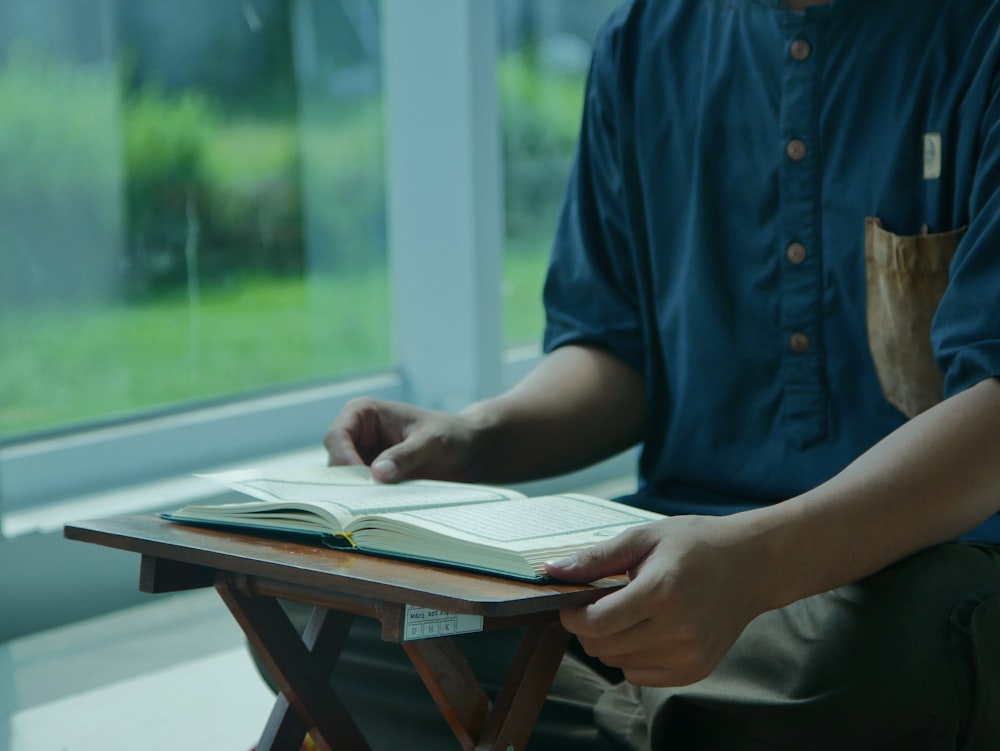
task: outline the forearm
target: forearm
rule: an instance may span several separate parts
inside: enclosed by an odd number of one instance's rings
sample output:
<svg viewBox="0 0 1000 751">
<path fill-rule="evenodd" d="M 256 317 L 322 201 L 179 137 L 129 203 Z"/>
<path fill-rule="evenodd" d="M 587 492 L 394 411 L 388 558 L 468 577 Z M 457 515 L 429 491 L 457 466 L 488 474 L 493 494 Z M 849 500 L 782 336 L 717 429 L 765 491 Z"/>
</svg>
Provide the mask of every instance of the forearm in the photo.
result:
<svg viewBox="0 0 1000 751">
<path fill-rule="evenodd" d="M 775 607 L 864 577 L 893 562 L 932 545 L 957 538 L 1000 509 L 1000 380 L 989 379 L 947 400 L 905 424 L 825 484 L 791 500 L 747 515 L 740 523 L 747 525 L 762 546 L 772 580 L 761 582 L 762 596 L 772 598 L 767 607 Z"/>
<path fill-rule="evenodd" d="M 612 455 L 638 442 L 642 434 L 645 404 L 643 380 L 639 373 L 608 352 L 593 347 L 565 346 L 551 353 L 515 387 L 501 395 L 473 404 L 460 415 L 472 424 L 479 436 L 476 463 L 470 479 L 486 482 L 516 482 L 570 471 Z"/>
</svg>

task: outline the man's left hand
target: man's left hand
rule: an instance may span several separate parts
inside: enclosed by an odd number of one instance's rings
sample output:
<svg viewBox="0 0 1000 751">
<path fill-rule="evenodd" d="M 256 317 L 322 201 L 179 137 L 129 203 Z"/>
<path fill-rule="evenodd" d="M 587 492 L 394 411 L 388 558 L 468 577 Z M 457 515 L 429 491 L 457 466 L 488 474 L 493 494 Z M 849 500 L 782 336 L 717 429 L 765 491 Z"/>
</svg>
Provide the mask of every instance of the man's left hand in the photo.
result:
<svg viewBox="0 0 1000 751">
<path fill-rule="evenodd" d="M 648 686 L 678 686 L 693 683 L 709 675 L 751 620 L 767 608 L 767 580 L 762 581 L 765 560 L 738 515 L 731 517 L 675 517 L 630 530 L 571 559 L 548 563 L 546 572 L 563 581 L 586 582 L 627 572 L 631 582 L 590 605 L 561 611 L 561 622 L 567 630 L 576 635 L 587 653 L 610 666 L 621 668 L 630 683 Z"/>
</svg>

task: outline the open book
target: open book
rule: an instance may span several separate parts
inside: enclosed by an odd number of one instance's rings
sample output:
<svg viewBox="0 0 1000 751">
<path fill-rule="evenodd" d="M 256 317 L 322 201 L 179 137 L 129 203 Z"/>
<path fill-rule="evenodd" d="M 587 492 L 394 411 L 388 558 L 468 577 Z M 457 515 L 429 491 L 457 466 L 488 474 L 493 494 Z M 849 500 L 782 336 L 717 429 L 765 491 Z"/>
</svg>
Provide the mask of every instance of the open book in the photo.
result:
<svg viewBox="0 0 1000 751">
<path fill-rule="evenodd" d="M 418 480 L 386 485 L 375 481 L 366 467 L 299 467 L 278 469 L 248 469 L 200 476 L 260 500 L 229 504 L 191 505 L 162 516 L 172 521 L 229 526 L 320 536 L 328 544 L 374 554 L 431 562 L 530 580 L 545 579 L 543 563 L 586 549 L 628 528 L 663 518 L 658 514 L 591 496 L 570 494 L 530 498 L 509 489 L 471 484 Z"/>
</svg>

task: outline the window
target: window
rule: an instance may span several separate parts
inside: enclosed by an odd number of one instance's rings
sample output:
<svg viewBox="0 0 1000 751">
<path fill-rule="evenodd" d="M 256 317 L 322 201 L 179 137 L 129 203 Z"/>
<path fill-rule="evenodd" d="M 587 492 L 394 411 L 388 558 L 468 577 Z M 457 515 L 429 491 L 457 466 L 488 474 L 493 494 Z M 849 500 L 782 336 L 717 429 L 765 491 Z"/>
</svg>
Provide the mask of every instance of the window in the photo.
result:
<svg viewBox="0 0 1000 751">
<path fill-rule="evenodd" d="M 171 0 L 7 0 L 0 8 L 0 272 L 0 439 L 13 439 L 270 392 L 391 366 L 386 250 L 379 21 L 373 0 L 317 2 L 274 0 Z"/>
<path fill-rule="evenodd" d="M 68 520 L 176 507 L 206 492 L 189 474 L 237 463 L 322 457 L 320 437 L 346 400 L 361 393 L 452 410 L 511 384 L 535 362 L 542 321 L 539 295 L 548 249 L 576 134 L 589 39 L 613 2 L 607 0 L 0 0 L 0 458 L 0 557 L 33 574 L 0 582 L 0 595 L 19 604 L 17 617 L 4 620 L 0 640 L 121 605 L 121 583 L 135 577 L 132 560 L 117 568 L 85 546 L 58 545 L 61 526 Z M 620 458 L 568 480 L 580 485 L 628 472 L 635 458 Z M 559 481 L 524 488 L 535 495 L 556 491 Z"/>
<path fill-rule="evenodd" d="M 537 357 L 537 346 L 520 358 L 503 357 L 504 346 L 538 342 L 541 330 L 540 288 L 579 118 L 590 41 L 612 0 L 434 0 L 170 0 L 4 0 L 0 10 L 0 327 L 0 535 L 59 529 L 59 512 L 38 528 L 33 513 L 84 501 L 121 512 L 126 496 L 138 511 L 179 500 L 190 472 L 302 450 L 317 450 L 328 422 L 351 395 L 368 394 L 452 410 L 513 383 Z M 135 488 L 149 483 L 165 485 L 143 501 Z"/>
<path fill-rule="evenodd" d="M 318 445 L 329 418 L 357 390 L 400 399 L 398 377 L 394 377 L 387 268 L 381 30 L 377 0 L 172 0 L 5 0 L 0 6 L 0 284 L 0 504 L 4 533 L 35 528 L 12 520 L 11 512 L 66 502 L 252 457 Z M 384 374 L 349 386 L 346 380 L 373 373 Z"/>
<path fill-rule="evenodd" d="M 541 296 L 542 281 L 578 134 L 585 85 L 594 35 L 618 1 L 614 0 L 500 0 L 501 41 L 498 70 L 503 130 L 506 227 L 503 266 L 504 338 L 508 346 L 537 343 L 544 324 Z"/>
</svg>

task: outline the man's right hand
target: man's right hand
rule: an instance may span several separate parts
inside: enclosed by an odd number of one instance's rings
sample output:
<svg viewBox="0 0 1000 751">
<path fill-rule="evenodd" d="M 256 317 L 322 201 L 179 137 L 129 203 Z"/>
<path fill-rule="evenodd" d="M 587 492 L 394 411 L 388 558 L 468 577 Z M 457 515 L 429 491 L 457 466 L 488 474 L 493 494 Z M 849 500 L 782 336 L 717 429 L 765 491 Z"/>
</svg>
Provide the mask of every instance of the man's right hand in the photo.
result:
<svg viewBox="0 0 1000 751">
<path fill-rule="evenodd" d="M 477 455 L 477 430 L 472 419 L 466 416 L 424 409 L 405 404 L 369 398 L 359 398 L 349 402 L 327 431 L 324 441 L 330 465 L 370 465 L 374 478 L 383 482 L 393 482 L 406 479 L 427 478 L 461 481 L 468 481 Z"/>
<path fill-rule="evenodd" d="M 331 465 L 356 464 L 370 465 L 375 479 L 385 482 L 421 478 L 469 482 L 515 483 L 568 472 L 588 465 L 634 445 L 642 436 L 645 413 L 644 383 L 641 374 L 609 352 L 581 345 L 566 345 L 554 351 L 508 392 L 474 403 L 455 415 L 367 397 L 351 401 L 332 424 L 324 439 Z"/>
</svg>

